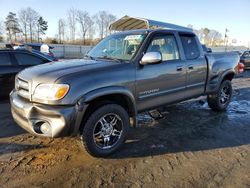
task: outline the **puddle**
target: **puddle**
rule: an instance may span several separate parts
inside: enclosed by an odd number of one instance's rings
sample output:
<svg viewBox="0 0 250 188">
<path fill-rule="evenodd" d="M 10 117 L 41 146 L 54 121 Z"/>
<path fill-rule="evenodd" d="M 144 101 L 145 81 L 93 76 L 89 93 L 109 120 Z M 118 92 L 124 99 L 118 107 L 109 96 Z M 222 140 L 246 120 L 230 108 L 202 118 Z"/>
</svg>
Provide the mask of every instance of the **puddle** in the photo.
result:
<svg viewBox="0 0 250 188">
<path fill-rule="evenodd" d="M 235 118 L 242 115 L 250 114 L 250 101 L 244 100 L 240 100 L 242 101 L 232 101 L 229 106 L 228 110 L 228 114 L 230 118 Z"/>
</svg>

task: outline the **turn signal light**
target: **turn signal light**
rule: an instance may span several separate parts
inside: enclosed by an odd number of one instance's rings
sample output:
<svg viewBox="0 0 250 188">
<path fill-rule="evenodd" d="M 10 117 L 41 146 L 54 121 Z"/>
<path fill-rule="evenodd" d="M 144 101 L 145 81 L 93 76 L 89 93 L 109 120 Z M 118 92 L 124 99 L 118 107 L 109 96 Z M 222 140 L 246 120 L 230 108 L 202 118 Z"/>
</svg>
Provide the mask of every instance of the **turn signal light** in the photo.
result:
<svg viewBox="0 0 250 188">
<path fill-rule="evenodd" d="M 243 63 L 238 63 L 238 73 L 240 73 L 244 72 L 244 67 L 245 67 Z"/>
<path fill-rule="evenodd" d="M 63 87 L 61 88 L 56 92 L 55 97 L 55 98 L 60 99 L 64 97 L 68 91 L 69 88 L 67 87 Z"/>
</svg>

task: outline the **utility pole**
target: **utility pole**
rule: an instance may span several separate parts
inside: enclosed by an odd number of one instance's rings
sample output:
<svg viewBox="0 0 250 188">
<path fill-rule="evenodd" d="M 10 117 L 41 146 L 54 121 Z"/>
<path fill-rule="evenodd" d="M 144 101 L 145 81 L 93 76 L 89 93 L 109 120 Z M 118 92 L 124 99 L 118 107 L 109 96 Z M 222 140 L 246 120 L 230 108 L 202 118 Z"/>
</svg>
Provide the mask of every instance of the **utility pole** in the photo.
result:
<svg viewBox="0 0 250 188">
<path fill-rule="evenodd" d="M 224 44 L 225 46 L 225 52 L 227 52 L 227 48 L 228 38 L 227 32 L 228 34 L 229 31 L 226 27 L 225 32 Z"/>
</svg>

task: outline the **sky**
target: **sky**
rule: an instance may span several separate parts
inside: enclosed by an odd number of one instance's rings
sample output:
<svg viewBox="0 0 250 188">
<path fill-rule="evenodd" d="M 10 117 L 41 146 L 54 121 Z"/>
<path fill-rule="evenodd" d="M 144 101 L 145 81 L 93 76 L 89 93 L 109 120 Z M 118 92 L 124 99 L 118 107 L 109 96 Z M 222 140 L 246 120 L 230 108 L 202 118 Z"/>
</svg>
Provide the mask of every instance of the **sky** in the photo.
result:
<svg viewBox="0 0 250 188">
<path fill-rule="evenodd" d="M 119 18 L 125 15 L 147 18 L 159 21 L 167 22 L 185 26 L 191 24 L 196 29 L 205 28 L 214 29 L 220 32 L 224 36 L 226 27 L 229 31 L 228 36 L 232 39 L 237 39 L 237 45 L 241 45 L 250 46 L 250 0 L 172 0 L 112 0 L 57 0 L 0 0 L 0 20 L 4 21 L 5 18 L 10 11 L 17 13 L 22 8 L 30 7 L 37 11 L 48 23 L 48 27 L 47 36 L 54 37 L 57 33 L 57 23 L 58 19 L 67 17 L 67 10 L 71 8 L 75 8 L 86 11 L 93 15 L 101 10 L 105 10 L 112 14 L 116 15 Z"/>
</svg>

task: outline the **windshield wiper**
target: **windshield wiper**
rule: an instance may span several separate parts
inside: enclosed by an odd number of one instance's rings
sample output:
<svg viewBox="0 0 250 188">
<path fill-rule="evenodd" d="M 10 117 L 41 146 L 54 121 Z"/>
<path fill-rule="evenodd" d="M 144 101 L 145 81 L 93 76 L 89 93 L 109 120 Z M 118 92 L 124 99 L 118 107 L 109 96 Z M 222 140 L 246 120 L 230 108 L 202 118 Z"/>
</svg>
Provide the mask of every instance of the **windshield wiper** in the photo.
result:
<svg viewBox="0 0 250 188">
<path fill-rule="evenodd" d="M 92 60 L 95 60 L 95 58 L 89 55 L 85 55 L 84 58 L 88 58 Z"/>
<path fill-rule="evenodd" d="M 118 62 L 124 62 L 124 60 L 112 57 L 106 56 L 99 56 L 101 57 L 96 57 L 96 59 L 101 59 L 110 60 Z"/>
</svg>

